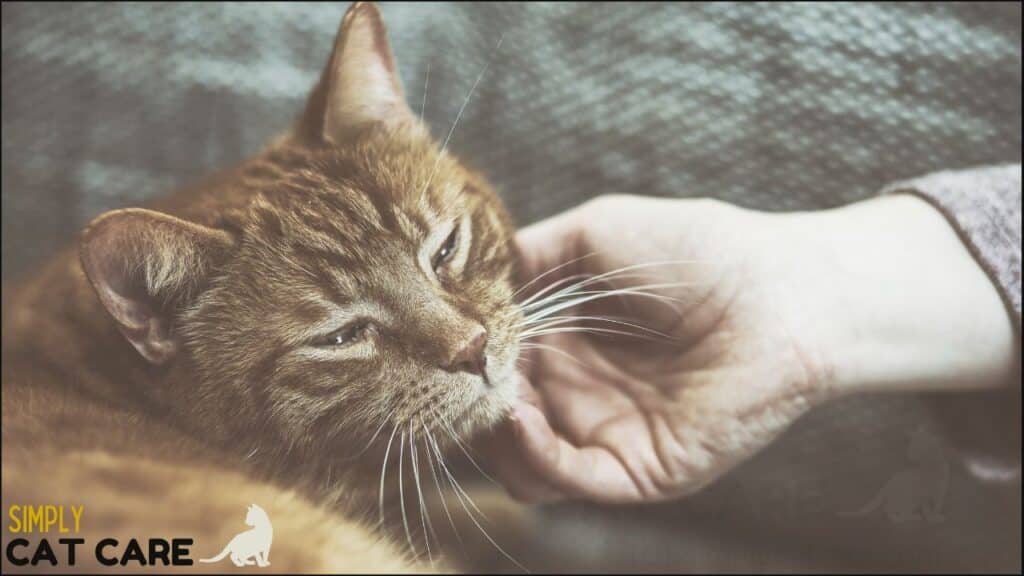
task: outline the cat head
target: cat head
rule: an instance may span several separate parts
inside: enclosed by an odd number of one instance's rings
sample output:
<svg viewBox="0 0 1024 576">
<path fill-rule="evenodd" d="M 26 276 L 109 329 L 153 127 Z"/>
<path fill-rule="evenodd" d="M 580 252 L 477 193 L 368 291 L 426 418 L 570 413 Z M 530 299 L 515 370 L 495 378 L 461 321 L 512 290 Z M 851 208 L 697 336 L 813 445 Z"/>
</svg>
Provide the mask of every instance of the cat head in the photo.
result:
<svg viewBox="0 0 1024 576">
<path fill-rule="evenodd" d="M 265 525 L 269 524 L 269 518 L 264 510 L 256 504 L 250 504 L 247 508 L 247 512 L 245 521 L 246 525 L 250 526 Z"/>
<path fill-rule="evenodd" d="M 431 432 L 439 440 L 497 422 L 514 394 L 518 312 L 513 300 L 512 225 L 497 195 L 482 177 L 440 148 L 405 102 L 380 14 L 372 4 L 356 4 L 347 11 L 325 70 L 293 131 L 208 191 L 185 197 L 176 215 L 140 209 L 117 210 L 100 216 L 83 232 L 80 261 L 100 300 L 128 341 L 155 371 L 179 374 L 166 382 L 175 412 L 201 430 L 268 453 L 306 449 L 321 456 L 347 456 L 381 435 Z"/>
</svg>

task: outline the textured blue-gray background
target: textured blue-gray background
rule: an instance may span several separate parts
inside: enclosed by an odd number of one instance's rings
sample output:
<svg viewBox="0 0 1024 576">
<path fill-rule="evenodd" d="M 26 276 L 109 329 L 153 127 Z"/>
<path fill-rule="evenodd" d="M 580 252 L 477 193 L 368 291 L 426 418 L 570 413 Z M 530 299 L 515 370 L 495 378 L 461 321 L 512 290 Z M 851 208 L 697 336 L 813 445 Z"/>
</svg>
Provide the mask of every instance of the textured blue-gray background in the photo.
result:
<svg viewBox="0 0 1024 576">
<path fill-rule="evenodd" d="M 887 182 L 936 170 L 1021 160 L 1021 9 L 1019 4 L 465 4 L 383 5 L 409 102 L 418 110 L 430 68 L 424 115 L 438 136 L 444 137 L 478 74 L 491 61 L 452 138 L 451 147 L 492 177 L 520 223 L 529 222 L 602 193 L 619 192 L 667 196 L 711 196 L 767 210 L 816 209 L 867 197 Z M 7 282 L 69 240 L 93 215 L 162 194 L 247 156 L 293 119 L 323 65 L 345 6 L 341 4 L 2 4 L 2 273 Z M 743 569 L 770 566 L 778 554 L 852 567 L 878 557 L 880 567 L 1020 567 L 1020 484 L 1009 494 L 995 494 L 954 475 L 945 523 L 899 527 L 883 518 L 841 522 L 834 512 L 871 496 L 886 479 L 907 466 L 906 422 L 930 422 L 927 410 L 913 398 L 886 398 L 815 413 L 766 453 L 671 515 L 669 524 L 716 535 L 675 534 L 665 546 L 649 528 L 659 520 L 618 510 L 588 521 L 592 512 L 567 507 L 547 524 L 563 536 L 559 567 L 629 567 L 647 569 Z M 750 562 L 714 543 L 718 538 L 752 554 Z M 619 528 L 610 532 L 587 532 L 602 522 Z"/>
</svg>

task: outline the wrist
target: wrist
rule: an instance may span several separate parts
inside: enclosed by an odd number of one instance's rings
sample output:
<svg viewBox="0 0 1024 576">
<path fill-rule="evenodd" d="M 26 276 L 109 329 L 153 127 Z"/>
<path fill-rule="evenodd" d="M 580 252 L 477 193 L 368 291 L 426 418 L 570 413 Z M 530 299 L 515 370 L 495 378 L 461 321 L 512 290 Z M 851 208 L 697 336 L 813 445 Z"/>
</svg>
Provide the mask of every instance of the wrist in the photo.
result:
<svg viewBox="0 0 1024 576">
<path fill-rule="evenodd" d="M 810 266 L 824 276 L 814 289 L 824 291 L 816 297 L 822 325 L 815 330 L 827 365 L 821 386 L 834 394 L 889 390 L 923 390 L 989 388 L 1007 383 L 1017 360 L 1012 323 L 993 284 L 968 251 L 944 216 L 925 201 L 907 193 L 873 199 L 832 210 L 794 215 L 793 232 L 804 239 Z"/>
</svg>

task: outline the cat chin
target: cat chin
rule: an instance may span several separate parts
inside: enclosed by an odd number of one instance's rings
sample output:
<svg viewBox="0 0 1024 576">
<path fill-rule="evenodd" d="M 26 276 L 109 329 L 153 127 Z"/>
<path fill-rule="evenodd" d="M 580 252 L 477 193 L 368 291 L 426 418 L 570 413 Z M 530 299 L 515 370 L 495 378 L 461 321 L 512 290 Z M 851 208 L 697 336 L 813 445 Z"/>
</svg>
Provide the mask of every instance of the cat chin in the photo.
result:
<svg viewBox="0 0 1024 576">
<path fill-rule="evenodd" d="M 503 370 L 500 378 L 492 378 L 491 383 L 481 394 L 466 407 L 462 413 L 453 420 L 452 424 L 459 438 L 467 438 L 490 429 L 506 419 L 510 413 L 516 394 L 517 377 L 514 368 L 514 363 L 510 363 L 513 369 Z"/>
<path fill-rule="evenodd" d="M 510 404 L 501 401 L 490 397 L 484 397 L 470 407 L 457 421 L 452 423 L 457 436 L 461 439 L 469 439 L 492 428 L 502 421 L 510 413 Z"/>
</svg>

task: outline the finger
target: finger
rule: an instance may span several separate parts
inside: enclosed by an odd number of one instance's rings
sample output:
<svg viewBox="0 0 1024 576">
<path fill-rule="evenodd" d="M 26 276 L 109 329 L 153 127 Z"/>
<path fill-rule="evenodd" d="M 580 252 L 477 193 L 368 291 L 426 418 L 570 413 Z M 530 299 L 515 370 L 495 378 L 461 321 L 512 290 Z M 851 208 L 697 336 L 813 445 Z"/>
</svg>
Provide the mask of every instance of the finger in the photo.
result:
<svg viewBox="0 0 1024 576">
<path fill-rule="evenodd" d="M 488 451 L 492 471 L 495 477 L 506 489 L 510 496 L 523 502 L 535 504 L 552 502 L 565 499 L 565 494 L 556 489 L 533 472 L 526 463 L 515 429 L 516 424 L 512 421 L 508 421 L 496 431 L 492 439 L 492 444 Z"/>
<path fill-rule="evenodd" d="M 527 377 L 521 374 L 517 374 L 517 400 L 523 402 L 527 403 L 532 405 L 543 413 L 545 412 L 543 401 L 537 390 L 533 386 Z M 516 413 L 513 410 L 513 419 Z"/>
<path fill-rule="evenodd" d="M 520 264 L 519 277 L 521 283 L 534 283 L 527 289 L 531 292 L 560 279 L 570 276 L 576 272 L 575 268 L 570 262 L 579 257 L 584 255 L 581 251 L 583 222 L 578 209 L 573 209 L 536 223 L 522 229 L 515 235 Z"/>
<path fill-rule="evenodd" d="M 556 434 L 542 413 L 534 406 L 520 402 L 515 405 L 513 422 L 521 449 L 531 470 L 557 489 L 573 497 L 579 497 L 606 503 L 620 503 L 642 501 L 644 497 L 629 473 L 612 453 L 603 447 L 593 446 L 578 448 Z"/>
<path fill-rule="evenodd" d="M 517 428 L 516 413 L 514 408 L 508 419 L 498 428 L 492 438 L 493 446 L 489 451 L 491 464 L 498 478 L 513 498 L 532 503 L 551 502 L 564 499 L 566 495 L 547 483 L 530 468 L 526 462 Z M 517 398 L 514 402 L 528 403 L 543 412 L 543 403 L 536 391 L 525 377 L 518 375 L 517 382 Z"/>
</svg>

